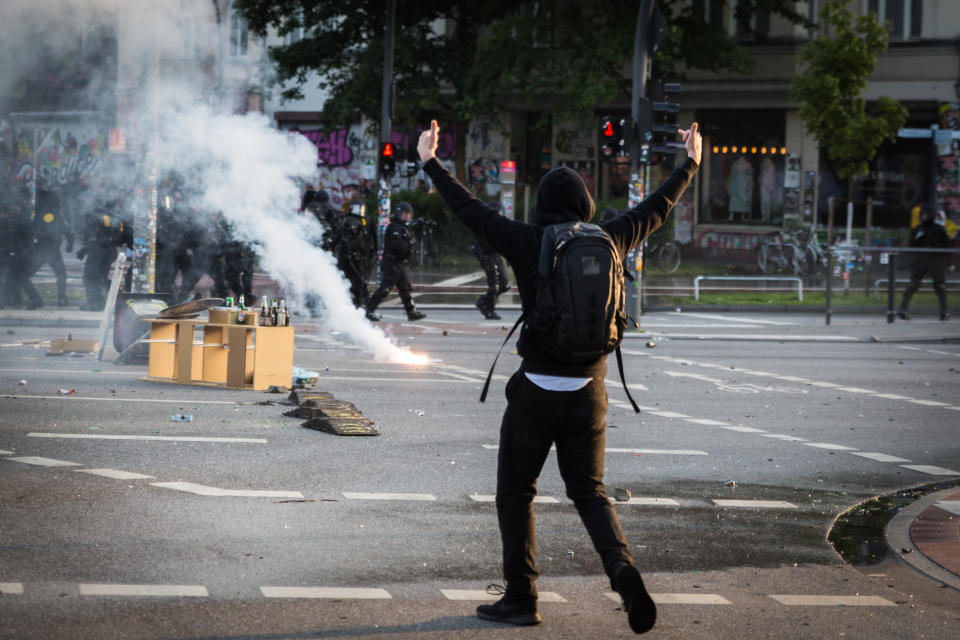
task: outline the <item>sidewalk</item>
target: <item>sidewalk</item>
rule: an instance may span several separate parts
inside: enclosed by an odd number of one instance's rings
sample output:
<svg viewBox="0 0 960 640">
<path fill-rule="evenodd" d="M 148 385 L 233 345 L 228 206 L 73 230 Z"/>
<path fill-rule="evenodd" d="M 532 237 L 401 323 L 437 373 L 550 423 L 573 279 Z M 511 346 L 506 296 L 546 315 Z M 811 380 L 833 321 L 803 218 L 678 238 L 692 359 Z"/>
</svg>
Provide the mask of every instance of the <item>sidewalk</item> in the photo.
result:
<svg viewBox="0 0 960 640">
<path fill-rule="evenodd" d="M 931 493 L 905 508 L 888 523 L 885 532 L 886 541 L 891 550 L 905 562 L 932 579 L 960 591 L 960 492 L 954 487 Z"/>
</svg>

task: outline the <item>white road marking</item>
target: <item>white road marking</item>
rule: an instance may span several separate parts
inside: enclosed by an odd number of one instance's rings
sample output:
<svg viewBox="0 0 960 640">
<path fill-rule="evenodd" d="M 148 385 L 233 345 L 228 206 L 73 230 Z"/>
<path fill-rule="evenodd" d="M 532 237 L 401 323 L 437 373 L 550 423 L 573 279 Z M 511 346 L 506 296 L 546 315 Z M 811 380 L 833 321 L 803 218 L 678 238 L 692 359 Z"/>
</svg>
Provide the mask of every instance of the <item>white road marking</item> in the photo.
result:
<svg viewBox="0 0 960 640">
<path fill-rule="evenodd" d="M 760 437 L 770 438 L 793 442 L 806 442 L 805 439 L 793 436 L 781 434 L 766 434 Z"/>
<path fill-rule="evenodd" d="M 462 285 L 470 282 L 479 280 L 485 277 L 485 273 L 482 271 L 476 271 L 437 282 L 432 286 L 439 287 L 453 287 Z"/>
<path fill-rule="evenodd" d="M 956 515 L 960 516 L 960 500 L 948 500 L 946 501 L 939 501 L 934 505 L 937 507 Z"/>
<path fill-rule="evenodd" d="M 378 588 L 316 587 L 297 587 L 261 586 L 260 590 L 266 598 L 303 598 L 326 599 L 392 599 L 391 595 L 386 590 Z"/>
<path fill-rule="evenodd" d="M 901 467 L 916 471 L 933 475 L 960 475 L 960 472 L 945 468 L 931 465 L 900 465 Z"/>
<path fill-rule="evenodd" d="M 605 378 L 605 384 L 610 387 L 615 389 L 618 388 L 622 388 L 622 383 L 618 380 L 611 378 Z M 627 387 L 632 390 L 643 391 L 649 391 L 648 387 L 642 384 L 638 383 L 634 383 L 632 384 L 627 384 Z"/>
<path fill-rule="evenodd" d="M 0 450 L 0 455 L 11 455 L 15 452 L 11 451 L 5 450 Z"/>
<path fill-rule="evenodd" d="M 898 400 L 910 400 L 909 397 L 896 394 L 881 394 L 877 393 L 876 397 L 885 399 Z"/>
<path fill-rule="evenodd" d="M 745 433 L 766 433 L 765 430 L 742 426 L 722 426 L 721 429 Z"/>
<path fill-rule="evenodd" d="M 441 592 L 446 599 L 453 601 L 494 601 L 499 600 L 502 596 L 488 593 L 483 590 L 469 590 L 447 589 L 440 589 Z M 545 592 L 541 591 L 538 595 L 538 602 L 565 603 L 567 600 L 555 592 Z"/>
<path fill-rule="evenodd" d="M 28 395 L 2 394 L 0 398 L 38 400 L 50 400 L 67 402 L 80 401 L 93 401 L 112 402 L 121 404 L 131 402 L 155 403 L 184 405 L 207 404 L 236 405 L 236 401 L 196 400 L 140 398 L 133 398 L 116 396 L 110 397 L 99 397 L 81 396 L 76 394 L 69 396 L 50 396 Z"/>
<path fill-rule="evenodd" d="M 79 584 L 79 595 L 94 596 L 149 596 L 172 597 L 205 597 L 209 595 L 206 588 L 200 585 L 135 585 L 113 584 Z"/>
<path fill-rule="evenodd" d="M 619 505 L 624 505 L 628 504 L 633 505 L 643 505 L 648 506 L 652 505 L 661 506 L 679 506 L 679 502 L 673 499 L 667 498 L 641 497 L 632 497 L 627 501 L 618 501 L 611 497 L 609 500 L 613 503 Z"/>
<path fill-rule="evenodd" d="M 716 594 L 698 593 L 683 594 L 655 593 L 649 593 L 651 597 L 656 604 L 678 604 L 701 605 L 730 605 L 731 602 Z M 609 592 L 604 595 L 618 604 L 622 601 L 619 594 Z"/>
<path fill-rule="evenodd" d="M 858 449 L 854 448 L 830 443 L 819 443 L 805 442 L 803 445 L 827 450 L 848 451 L 855 451 Z"/>
<path fill-rule="evenodd" d="M 921 405 L 925 406 L 938 407 L 945 407 L 949 406 L 948 403 L 938 401 L 919 399 L 908 399 L 907 401 L 912 403 Z"/>
<path fill-rule="evenodd" d="M 709 455 L 708 452 L 697 450 L 670 450 L 630 448 L 606 448 L 604 452 L 609 453 L 654 454 L 671 455 Z M 498 450 L 498 445 L 483 444 L 482 447 L 489 450 Z M 556 452 L 555 445 L 550 448 L 550 452 Z"/>
<path fill-rule="evenodd" d="M 858 595 L 848 596 L 813 595 L 770 595 L 769 597 L 785 605 L 794 606 L 896 606 L 893 602 L 878 596 L 862 596 Z"/>
<path fill-rule="evenodd" d="M 84 469 L 74 470 L 78 473 L 85 473 L 116 479 L 126 480 L 143 479 L 154 479 L 154 476 L 147 475 L 119 470 L 105 468 L 103 469 Z"/>
<path fill-rule="evenodd" d="M 489 494 L 469 494 L 471 499 L 477 502 L 495 502 L 495 495 Z M 560 502 L 556 498 L 548 496 L 535 496 L 533 500 L 534 503 L 540 503 L 557 504 Z"/>
<path fill-rule="evenodd" d="M 270 497 L 303 498 L 303 495 L 297 491 L 273 491 L 251 490 L 237 490 L 223 489 L 186 482 L 161 482 L 159 483 L 149 483 L 153 486 L 191 493 L 198 495 L 222 497 Z"/>
<path fill-rule="evenodd" d="M 882 453 L 868 452 L 854 451 L 850 454 L 880 462 L 910 462 L 910 460 Z"/>
<path fill-rule="evenodd" d="M 796 326 L 796 322 L 783 321 L 765 320 L 750 318 L 748 319 L 731 317 L 719 314 L 705 314 L 697 312 L 696 316 L 697 320 L 701 318 L 726 321 L 737 323 L 747 323 L 755 325 Z M 690 317 L 689 314 L 681 312 L 669 312 L 670 314 L 685 317 Z"/>
<path fill-rule="evenodd" d="M 371 500 L 393 500 L 416 501 L 436 501 L 437 499 L 434 495 L 430 494 L 406 493 L 375 493 L 353 492 L 343 492 L 342 495 L 348 499 Z"/>
<path fill-rule="evenodd" d="M 59 366 L 55 369 L 32 369 L 0 368 L 0 372 L 27 373 L 52 374 L 68 372 L 72 375 L 76 374 L 103 375 L 138 376 L 143 377 L 143 371 L 94 371 L 77 369 Z"/>
<path fill-rule="evenodd" d="M 688 418 L 686 421 L 691 423 L 712 426 L 732 426 L 728 423 L 724 422 L 710 419 L 694 418 Z"/>
<path fill-rule="evenodd" d="M 401 372 L 397 372 L 399 377 L 391 378 L 368 377 L 330 376 L 322 376 L 323 380 L 353 381 L 376 382 L 391 382 L 414 383 L 446 383 L 450 384 L 457 383 L 467 383 L 476 384 L 480 381 L 473 379 L 441 379 L 419 378 L 412 378 L 408 376 L 403 376 Z"/>
<path fill-rule="evenodd" d="M 0 583 L 0 595 L 15 594 L 23 594 L 24 591 L 22 583 Z"/>
<path fill-rule="evenodd" d="M 867 394 L 876 395 L 877 392 L 871 390 L 855 387 L 843 386 L 841 387 L 837 387 L 837 391 L 843 391 L 851 393 L 860 393 Z"/>
<path fill-rule="evenodd" d="M 70 462 L 42 457 L 30 456 L 22 456 L 20 457 L 16 457 L 2 458 L 5 460 L 20 462 L 25 464 L 50 467 L 79 466 L 83 466 L 78 463 Z"/>
<path fill-rule="evenodd" d="M 648 413 L 652 415 L 656 415 L 661 417 L 674 418 L 687 418 L 691 416 L 680 413 L 668 411 L 656 410 L 658 411 L 648 411 Z"/>
<path fill-rule="evenodd" d="M 53 433 L 34 432 L 28 433 L 28 437 L 74 439 L 98 439 L 121 440 L 202 442 L 247 443 L 267 443 L 267 439 L 253 438 L 215 437 L 183 436 L 123 435 L 91 434 L 61 434 Z"/>
<path fill-rule="evenodd" d="M 785 501 L 767 500 L 745 500 L 723 499 L 713 499 L 712 502 L 721 507 L 750 508 L 798 508 L 793 504 Z"/>
</svg>

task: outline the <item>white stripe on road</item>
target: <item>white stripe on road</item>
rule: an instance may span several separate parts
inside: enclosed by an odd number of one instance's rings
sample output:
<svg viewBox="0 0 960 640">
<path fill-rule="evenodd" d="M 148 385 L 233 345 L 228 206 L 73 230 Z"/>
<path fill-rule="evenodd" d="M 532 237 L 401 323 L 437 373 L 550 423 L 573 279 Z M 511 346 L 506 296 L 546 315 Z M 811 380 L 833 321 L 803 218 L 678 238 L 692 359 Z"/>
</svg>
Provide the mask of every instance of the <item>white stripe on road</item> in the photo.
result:
<svg viewBox="0 0 960 640">
<path fill-rule="evenodd" d="M 209 595 L 205 587 L 198 585 L 135 585 L 113 584 L 79 584 L 79 595 L 94 596 L 149 596 L 172 597 L 205 597 Z"/>
<path fill-rule="evenodd" d="M 803 442 L 804 445 L 816 448 L 829 450 L 846 451 L 855 451 L 858 449 L 854 448 L 830 443 L 821 443 Z"/>
<path fill-rule="evenodd" d="M 854 451 L 850 454 L 880 462 L 910 462 L 910 460 L 882 453 L 868 452 Z"/>
<path fill-rule="evenodd" d="M 64 434 L 37 432 L 27 433 L 28 437 L 47 438 L 78 439 L 136 440 L 147 441 L 172 441 L 195 442 L 218 442 L 241 443 L 268 443 L 266 439 L 255 438 L 221 437 L 179 436 L 162 436 L 128 435 L 82 434 Z"/>
<path fill-rule="evenodd" d="M 0 398 L 15 399 L 42 400 L 53 400 L 66 402 L 81 401 L 99 401 L 119 403 L 133 402 L 152 403 L 160 403 L 184 405 L 205 404 L 236 405 L 236 401 L 230 401 L 170 399 L 136 398 L 120 397 L 116 396 L 110 397 L 94 397 L 74 395 L 66 396 L 49 396 L 2 394 Z"/>
<path fill-rule="evenodd" d="M 776 439 L 793 442 L 806 442 L 805 439 L 793 436 L 781 434 L 766 434 L 761 437 Z"/>
<path fill-rule="evenodd" d="M 798 508 L 793 504 L 785 501 L 765 500 L 745 500 L 723 499 L 713 499 L 712 502 L 721 507 L 748 508 Z"/>
<path fill-rule="evenodd" d="M 798 323 L 790 321 L 784 321 L 766 320 L 750 318 L 746 319 L 727 316 L 719 314 L 700 313 L 698 312 L 695 317 L 697 320 L 702 318 L 726 321 L 737 323 L 748 323 L 752 325 L 765 325 L 788 326 L 796 326 Z M 682 312 L 667 312 L 670 314 L 680 316 L 687 318 L 691 317 L 690 314 Z"/>
<path fill-rule="evenodd" d="M 485 277 L 485 273 L 482 271 L 477 271 L 446 279 L 433 284 L 434 287 L 453 287 L 462 285 L 470 282 L 479 280 Z"/>
<path fill-rule="evenodd" d="M 392 599 L 391 595 L 386 590 L 378 588 L 315 587 L 295 587 L 261 586 L 260 590 L 266 598 L 302 598 L 325 599 Z"/>
<path fill-rule="evenodd" d="M 0 583 L 0 595 L 15 594 L 23 594 L 24 591 L 22 583 Z"/>
<path fill-rule="evenodd" d="M 348 499 L 371 500 L 394 500 L 417 501 L 436 501 L 437 499 L 434 495 L 430 494 L 406 493 L 375 493 L 353 492 L 343 492 L 342 495 Z"/>
<path fill-rule="evenodd" d="M 105 469 L 84 469 L 74 470 L 78 473 L 84 473 L 116 479 L 126 480 L 143 479 L 153 479 L 153 476 L 119 470 L 103 468 Z"/>
<path fill-rule="evenodd" d="M 796 606 L 896 606 L 893 602 L 878 596 L 863 596 L 859 595 L 847 596 L 813 595 L 770 595 L 769 597 L 785 605 Z"/>
<path fill-rule="evenodd" d="M 697 450 L 671 450 L 628 448 L 606 448 L 605 453 L 627 453 L 640 455 L 645 454 L 680 455 L 709 455 L 708 452 Z M 498 450 L 498 445 L 483 444 L 482 447 L 491 450 Z M 556 447 L 552 446 L 550 452 L 556 452 Z"/>
<path fill-rule="evenodd" d="M 609 500 L 613 503 L 619 505 L 623 504 L 638 505 L 651 505 L 674 506 L 679 506 L 679 502 L 673 499 L 667 498 L 643 497 L 632 497 L 626 501 L 618 501 L 611 497 Z"/>
<path fill-rule="evenodd" d="M 960 472 L 945 468 L 931 465 L 900 465 L 901 467 L 916 471 L 933 475 L 960 475 Z"/>
<path fill-rule="evenodd" d="M 657 605 L 677 604 L 702 605 L 729 605 L 733 603 L 717 594 L 699 593 L 691 593 L 687 594 L 677 593 L 649 593 L 650 596 Z M 604 594 L 610 599 L 617 603 L 621 603 L 621 596 L 617 593 L 611 593 L 609 592 Z"/>
<path fill-rule="evenodd" d="M 858 393 L 876 395 L 877 392 L 870 390 L 854 387 L 838 387 L 837 390 L 839 391 L 843 391 L 851 393 Z"/>
<path fill-rule="evenodd" d="M 487 494 L 469 494 L 471 499 L 477 502 L 495 502 L 495 495 Z M 549 496 L 536 496 L 532 499 L 534 503 L 541 503 L 558 504 L 559 502 L 557 499 Z"/>
<path fill-rule="evenodd" d="M 697 424 L 711 426 L 730 426 L 729 423 L 724 422 L 710 419 L 696 418 L 689 418 L 685 421 Z"/>
<path fill-rule="evenodd" d="M 649 411 L 646 413 L 663 417 L 672 418 L 689 418 L 690 416 L 681 413 L 659 410 L 654 411 Z"/>
<path fill-rule="evenodd" d="M 722 426 L 719 428 L 723 429 L 737 432 L 748 433 L 766 433 L 765 430 L 742 426 Z"/>
<path fill-rule="evenodd" d="M 930 400 L 918 399 L 908 399 L 907 401 L 912 403 L 921 405 L 925 406 L 938 407 L 946 407 L 950 404 L 942 402 Z"/>
<path fill-rule="evenodd" d="M 20 462 L 25 464 L 50 467 L 77 466 L 83 466 L 78 463 L 70 462 L 42 457 L 30 456 L 22 456 L 20 457 L 16 457 L 2 458 L 5 460 Z"/>
<path fill-rule="evenodd" d="M 297 491 L 273 491 L 251 490 L 233 490 L 216 488 L 188 482 L 162 482 L 160 483 L 149 483 L 153 486 L 191 493 L 198 495 L 222 497 L 268 497 L 303 498 L 303 495 Z"/>
<path fill-rule="evenodd" d="M 501 598 L 502 594 L 498 595 L 490 594 L 483 590 L 472 590 L 440 589 L 441 593 L 449 600 L 456 601 L 495 601 Z M 541 591 L 538 595 L 538 602 L 566 603 L 567 600 L 555 592 L 545 592 Z"/>
<path fill-rule="evenodd" d="M 11 455 L 15 452 L 11 451 L 5 450 L 0 450 L 0 455 Z"/>
</svg>

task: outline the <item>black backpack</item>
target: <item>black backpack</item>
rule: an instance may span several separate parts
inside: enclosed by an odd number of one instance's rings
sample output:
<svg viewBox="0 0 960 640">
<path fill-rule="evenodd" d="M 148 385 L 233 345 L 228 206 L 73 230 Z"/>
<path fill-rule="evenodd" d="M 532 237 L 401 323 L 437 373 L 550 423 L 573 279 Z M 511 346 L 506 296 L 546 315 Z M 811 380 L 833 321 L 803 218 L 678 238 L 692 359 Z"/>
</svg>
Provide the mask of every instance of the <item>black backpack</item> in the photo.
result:
<svg viewBox="0 0 960 640">
<path fill-rule="evenodd" d="M 617 356 L 618 368 L 625 392 L 637 413 L 638 409 L 625 384 L 620 346 L 627 324 L 623 262 L 619 251 L 608 234 L 599 226 L 581 222 L 548 225 L 542 237 L 536 281 L 536 300 L 533 308 L 529 310 L 528 324 L 537 345 L 544 353 L 561 362 L 573 364 L 587 364 L 615 350 Z M 504 345 L 528 314 L 524 312 L 508 335 Z M 493 370 L 492 366 L 480 399 L 484 402 Z"/>
</svg>

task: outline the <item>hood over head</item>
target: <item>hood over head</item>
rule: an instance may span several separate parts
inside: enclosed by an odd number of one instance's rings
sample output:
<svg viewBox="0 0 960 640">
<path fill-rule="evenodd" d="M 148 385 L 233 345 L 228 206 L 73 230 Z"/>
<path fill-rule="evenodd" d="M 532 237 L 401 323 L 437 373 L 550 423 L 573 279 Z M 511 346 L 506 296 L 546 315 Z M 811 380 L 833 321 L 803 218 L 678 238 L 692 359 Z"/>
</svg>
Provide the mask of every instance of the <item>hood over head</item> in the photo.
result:
<svg viewBox="0 0 960 640">
<path fill-rule="evenodd" d="M 533 209 L 532 219 L 535 224 L 546 225 L 577 221 L 588 222 L 593 218 L 595 211 L 595 204 L 583 180 L 577 172 L 564 165 L 550 170 L 540 181 Z"/>
</svg>

